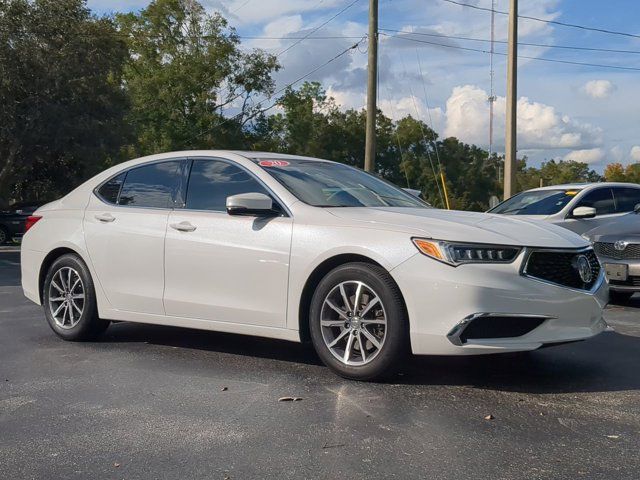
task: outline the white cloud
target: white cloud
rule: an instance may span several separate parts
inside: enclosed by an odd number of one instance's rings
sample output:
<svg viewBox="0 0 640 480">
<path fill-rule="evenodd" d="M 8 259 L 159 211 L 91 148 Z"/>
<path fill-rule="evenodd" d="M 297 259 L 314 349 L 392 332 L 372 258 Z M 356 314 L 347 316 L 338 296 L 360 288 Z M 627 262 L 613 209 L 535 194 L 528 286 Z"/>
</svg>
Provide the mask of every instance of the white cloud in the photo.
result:
<svg viewBox="0 0 640 480">
<path fill-rule="evenodd" d="M 610 157 L 612 161 L 619 162 L 623 161 L 625 159 L 625 155 L 624 151 L 622 147 L 618 145 L 614 145 L 610 150 Z"/>
<path fill-rule="evenodd" d="M 569 161 L 574 161 L 581 162 L 589 164 L 597 163 L 601 161 L 605 158 L 605 151 L 601 148 L 595 148 L 591 149 L 574 150 L 565 155 L 563 159 Z"/>
<path fill-rule="evenodd" d="M 597 99 L 601 99 L 608 98 L 617 88 L 611 81 L 607 80 L 591 80 L 586 83 L 582 88 L 583 92 L 592 98 Z"/>
<path fill-rule="evenodd" d="M 521 97 L 518 101 L 518 149 L 529 149 L 587 148 L 602 144 L 602 132 L 600 128 L 579 122 L 566 115 L 562 115 L 552 106 L 530 101 L 527 97 Z M 456 86 L 446 103 L 446 121 L 445 136 L 455 136 L 466 142 L 487 146 L 488 141 L 489 121 L 489 106 L 487 92 L 474 85 Z M 498 96 L 494 105 L 494 145 L 499 146 L 504 145 L 506 98 Z"/>
<path fill-rule="evenodd" d="M 325 0 L 321 2 L 317 0 L 236 0 L 229 2 L 223 2 L 219 0 L 200 0 L 202 4 L 211 9 L 219 9 L 228 14 L 233 19 L 235 24 L 259 24 L 277 18 L 288 15 L 314 12 L 334 9 L 341 5 L 341 0 Z"/>
<path fill-rule="evenodd" d="M 640 162 L 640 146 L 636 145 L 631 148 L 630 153 L 630 157 L 632 161 L 636 162 Z"/>
</svg>

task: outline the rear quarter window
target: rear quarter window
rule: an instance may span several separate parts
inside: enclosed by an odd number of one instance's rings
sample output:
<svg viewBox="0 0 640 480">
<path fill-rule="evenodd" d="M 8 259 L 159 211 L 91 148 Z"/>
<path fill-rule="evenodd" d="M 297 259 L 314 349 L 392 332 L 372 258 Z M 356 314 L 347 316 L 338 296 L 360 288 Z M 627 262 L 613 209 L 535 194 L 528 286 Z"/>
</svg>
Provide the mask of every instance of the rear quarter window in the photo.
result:
<svg viewBox="0 0 640 480">
<path fill-rule="evenodd" d="M 124 172 L 112 178 L 99 187 L 96 193 L 101 199 L 107 203 L 115 205 L 117 203 L 121 188 L 123 183 L 126 176 L 126 172 Z"/>
</svg>

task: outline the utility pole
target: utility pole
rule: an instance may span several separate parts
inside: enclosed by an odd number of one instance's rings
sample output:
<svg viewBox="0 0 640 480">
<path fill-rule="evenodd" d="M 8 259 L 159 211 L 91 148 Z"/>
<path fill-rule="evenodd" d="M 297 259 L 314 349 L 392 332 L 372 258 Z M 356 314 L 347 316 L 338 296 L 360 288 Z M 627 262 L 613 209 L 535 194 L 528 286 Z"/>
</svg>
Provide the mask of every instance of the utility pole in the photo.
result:
<svg viewBox="0 0 640 480">
<path fill-rule="evenodd" d="M 378 0 L 370 0 L 369 9 L 368 57 L 368 74 L 367 97 L 366 139 L 365 150 L 365 158 L 364 169 L 369 172 L 374 171 L 375 166 L 376 146 L 376 123 L 377 101 L 377 65 L 378 57 L 377 53 L 378 41 Z"/>
<path fill-rule="evenodd" d="M 517 54 L 518 6 L 518 0 L 510 0 L 508 39 L 507 81 L 506 112 L 506 130 L 505 153 L 504 190 L 504 200 L 510 198 L 515 193 L 516 161 L 516 157 L 517 147 L 516 143 L 517 123 Z"/>
</svg>

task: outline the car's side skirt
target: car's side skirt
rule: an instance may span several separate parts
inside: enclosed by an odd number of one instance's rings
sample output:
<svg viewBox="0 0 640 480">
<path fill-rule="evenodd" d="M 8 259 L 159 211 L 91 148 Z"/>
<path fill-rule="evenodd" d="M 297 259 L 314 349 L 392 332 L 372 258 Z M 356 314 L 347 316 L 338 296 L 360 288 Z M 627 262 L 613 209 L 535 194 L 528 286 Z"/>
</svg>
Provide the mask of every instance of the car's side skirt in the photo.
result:
<svg viewBox="0 0 640 480">
<path fill-rule="evenodd" d="M 299 331 L 290 329 L 224 322 L 206 320 L 173 316 L 168 316 L 130 312 L 112 309 L 106 309 L 100 313 L 104 319 L 119 321 L 180 327 L 211 331 L 240 334 L 270 338 L 297 342 L 301 341 Z"/>
</svg>

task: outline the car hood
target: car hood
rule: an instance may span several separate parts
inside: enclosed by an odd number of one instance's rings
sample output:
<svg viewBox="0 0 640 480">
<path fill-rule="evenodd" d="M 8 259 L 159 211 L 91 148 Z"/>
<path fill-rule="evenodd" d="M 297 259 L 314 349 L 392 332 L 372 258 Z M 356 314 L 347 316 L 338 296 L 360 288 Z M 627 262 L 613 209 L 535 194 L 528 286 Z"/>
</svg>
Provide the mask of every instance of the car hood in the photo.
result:
<svg viewBox="0 0 640 480">
<path fill-rule="evenodd" d="M 346 207 L 326 209 L 333 215 L 353 223 L 368 224 L 373 228 L 393 229 L 415 235 L 442 240 L 553 248 L 576 248 L 588 246 L 588 242 L 573 232 L 548 223 L 517 217 L 471 212 L 418 208 L 387 207 L 375 208 L 355 208 Z"/>
<path fill-rule="evenodd" d="M 640 214 L 631 213 L 624 215 L 591 230 L 583 234 L 594 242 L 598 242 L 613 243 L 619 240 L 628 241 L 634 243 L 640 243 Z"/>
</svg>

